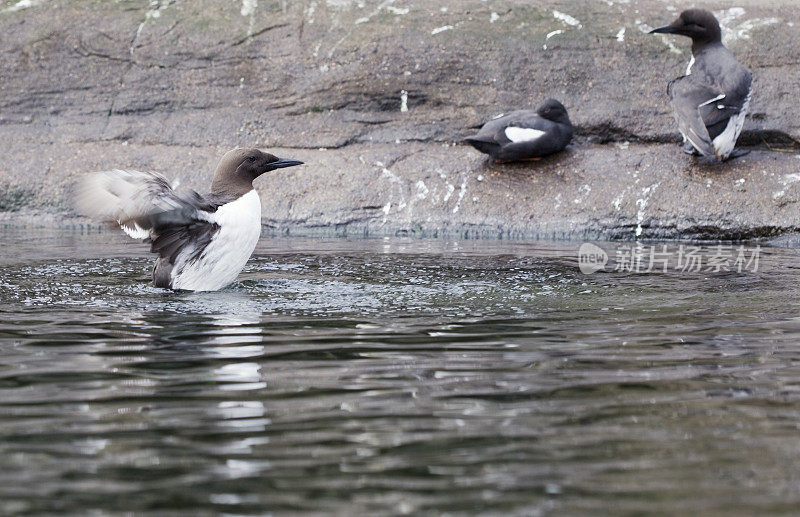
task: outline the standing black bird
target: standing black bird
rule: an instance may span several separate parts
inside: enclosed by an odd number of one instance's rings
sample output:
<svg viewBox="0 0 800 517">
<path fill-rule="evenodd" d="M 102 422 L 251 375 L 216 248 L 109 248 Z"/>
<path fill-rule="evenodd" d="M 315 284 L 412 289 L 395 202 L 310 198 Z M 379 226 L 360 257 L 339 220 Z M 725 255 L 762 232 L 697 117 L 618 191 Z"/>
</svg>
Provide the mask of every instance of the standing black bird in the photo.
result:
<svg viewBox="0 0 800 517">
<path fill-rule="evenodd" d="M 682 12 L 670 25 L 654 29 L 650 33 L 663 33 L 683 35 L 692 38 L 692 57 L 687 68 L 686 75 L 669 82 L 668 89 L 675 118 L 685 141 L 684 152 L 719 160 L 738 157 L 749 152 L 741 150 L 734 152 L 734 146 L 743 126 L 752 91 L 752 77 L 750 72 L 740 64 L 722 42 L 720 26 L 713 14 L 703 9 L 690 9 Z"/>
<path fill-rule="evenodd" d="M 532 160 L 563 150 L 572 139 L 573 129 L 565 107 L 558 100 L 548 99 L 535 110 L 520 110 L 496 116 L 485 124 L 476 135 L 466 138 L 465 141 L 480 151 L 489 155 L 494 159 L 502 162 Z"/>
</svg>

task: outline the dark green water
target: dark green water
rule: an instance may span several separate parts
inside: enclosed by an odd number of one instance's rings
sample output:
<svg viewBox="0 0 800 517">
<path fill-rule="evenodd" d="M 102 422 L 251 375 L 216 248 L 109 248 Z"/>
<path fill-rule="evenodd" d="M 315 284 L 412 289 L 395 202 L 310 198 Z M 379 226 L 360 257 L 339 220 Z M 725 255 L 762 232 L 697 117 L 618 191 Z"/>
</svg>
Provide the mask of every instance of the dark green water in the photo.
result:
<svg viewBox="0 0 800 517">
<path fill-rule="evenodd" d="M 147 248 L 115 233 L 84 235 L 66 232 L 1 230 L 0 273 L 0 514 L 385 515 L 794 514 L 800 501 L 800 253 L 795 249 L 762 248 L 756 272 L 579 273 L 576 243 L 516 243 L 464 241 L 263 239 L 238 283 L 219 293 L 172 293 L 150 287 Z"/>
</svg>

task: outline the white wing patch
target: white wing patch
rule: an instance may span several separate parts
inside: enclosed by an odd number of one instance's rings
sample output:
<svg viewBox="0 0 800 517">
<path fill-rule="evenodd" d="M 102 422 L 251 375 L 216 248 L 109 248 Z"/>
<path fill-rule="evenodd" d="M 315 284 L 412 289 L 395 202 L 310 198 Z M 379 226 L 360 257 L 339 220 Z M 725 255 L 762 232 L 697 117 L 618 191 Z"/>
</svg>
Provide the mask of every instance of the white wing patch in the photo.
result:
<svg viewBox="0 0 800 517">
<path fill-rule="evenodd" d="M 709 105 L 719 100 L 725 99 L 726 95 L 724 94 L 720 94 L 720 95 L 705 102 L 698 105 L 698 108 L 708 105 Z"/>
<path fill-rule="evenodd" d="M 546 133 L 543 131 L 531 128 L 512 127 L 514 126 L 505 128 L 505 134 L 508 139 L 515 143 L 519 142 L 528 141 L 528 142 L 536 140 L 542 137 Z"/>
<path fill-rule="evenodd" d="M 140 227 L 136 222 L 133 222 L 132 227 L 124 224 L 120 223 L 120 228 L 130 237 L 134 239 L 144 239 L 150 237 L 149 231 Z"/>
<path fill-rule="evenodd" d="M 691 75 L 691 72 L 692 68 L 695 63 L 695 58 L 693 54 L 687 66 L 687 67 L 685 75 Z"/>
</svg>

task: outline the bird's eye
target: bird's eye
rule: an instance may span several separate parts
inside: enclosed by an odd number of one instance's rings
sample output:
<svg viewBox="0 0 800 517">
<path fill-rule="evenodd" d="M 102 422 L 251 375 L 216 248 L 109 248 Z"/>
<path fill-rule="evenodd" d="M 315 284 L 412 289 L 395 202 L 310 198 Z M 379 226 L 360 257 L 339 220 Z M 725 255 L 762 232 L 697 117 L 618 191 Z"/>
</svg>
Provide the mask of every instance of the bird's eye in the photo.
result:
<svg viewBox="0 0 800 517">
<path fill-rule="evenodd" d="M 247 160 L 250 162 L 254 162 L 256 161 L 256 157 L 253 155 L 251 155 L 247 157 Z"/>
</svg>

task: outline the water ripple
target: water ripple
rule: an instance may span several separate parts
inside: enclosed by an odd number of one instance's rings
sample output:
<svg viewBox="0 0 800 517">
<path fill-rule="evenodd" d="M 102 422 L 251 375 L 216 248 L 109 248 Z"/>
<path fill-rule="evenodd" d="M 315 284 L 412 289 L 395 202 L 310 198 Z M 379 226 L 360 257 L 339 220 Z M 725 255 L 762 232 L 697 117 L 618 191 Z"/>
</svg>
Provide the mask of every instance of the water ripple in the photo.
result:
<svg viewBox="0 0 800 517">
<path fill-rule="evenodd" d="M 307 515 L 470 514 L 508 515 L 610 513 L 761 513 L 798 504 L 796 432 L 800 421 L 800 324 L 795 250 L 765 248 L 763 270 L 743 275 L 578 273 L 574 243 L 507 243 L 419 241 L 265 239 L 237 283 L 218 293 L 168 292 L 148 286 L 151 262 L 142 249 L 110 236 L 38 233 L 34 249 L 24 236 L 10 232 L 1 238 L 12 252 L 3 259 L 0 293 L 0 513 L 100 513 L 297 514 Z M 15 250 L 39 250 L 34 258 Z"/>
</svg>

